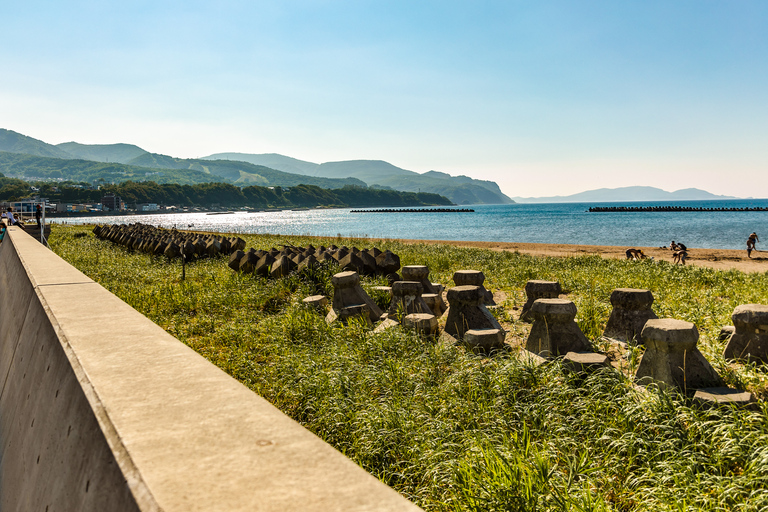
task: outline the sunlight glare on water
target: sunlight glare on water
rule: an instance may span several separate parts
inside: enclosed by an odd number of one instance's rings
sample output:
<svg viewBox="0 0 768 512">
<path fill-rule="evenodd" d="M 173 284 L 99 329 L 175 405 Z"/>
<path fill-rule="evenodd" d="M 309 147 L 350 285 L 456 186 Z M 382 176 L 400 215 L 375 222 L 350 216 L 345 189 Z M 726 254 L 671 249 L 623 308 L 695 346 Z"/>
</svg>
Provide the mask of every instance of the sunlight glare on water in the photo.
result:
<svg viewBox="0 0 768 512">
<path fill-rule="evenodd" d="M 611 203 L 559 203 L 550 204 L 476 205 L 473 213 L 351 213 L 350 209 L 333 209 L 221 214 L 192 213 L 56 218 L 53 222 L 117 224 L 139 222 L 163 227 L 201 231 L 241 233 L 263 233 L 291 235 L 363 237 L 368 238 L 403 238 L 433 240 L 484 241 L 654 247 L 668 245 L 672 239 L 692 247 L 734 249 L 742 249 L 749 234 L 754 231 L 768 237 L 768 212 L 627 212 L 593 213 L 586 211 L 591 206 L 610 206 Z M 628 203 L 633 206 L 676 204 L 695 207 L 768 207 L 768 200 L 724 200 L 720 201 L 692 201 L 681 203 Z"/>
</svg>

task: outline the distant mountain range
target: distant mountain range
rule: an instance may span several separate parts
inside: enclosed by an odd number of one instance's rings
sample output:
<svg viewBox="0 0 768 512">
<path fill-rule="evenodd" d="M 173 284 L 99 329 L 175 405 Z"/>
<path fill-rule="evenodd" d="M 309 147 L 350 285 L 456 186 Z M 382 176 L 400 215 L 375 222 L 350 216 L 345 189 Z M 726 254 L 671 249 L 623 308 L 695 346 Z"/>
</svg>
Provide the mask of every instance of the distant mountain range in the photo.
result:
<svg viewBox="0 0 768 512">
<path fill-rule="evenodd" d="M 609 189 L 611 188 L 604 188 L 582 192 L 566 196 L 532 197 L 525 198 L 521 197 L 513 197 L 514 201 L 520 203 L 552 203 L 575 202 L 618 202 L 647 201 L 675 201 L 698 200 L 734 199 L 734 196 L 716 195 L 700 189 L 692 188 L 683 189 L 672 192 L 668 192 L 658 188 L 646 186 L 632 186 Z"/>
<path fill-rule="evenodd" d="M 54 177 L 68 180 L 92 182 L 101 179 L 109 182 L 138 181 L 149 180 L 161 183 L 189 184 L 220 181 L 243 186 L 250 185 L 291 187 L 300 184 L 312 185 L 330 189 L 351 185 L 411 192 L 426 192 L 440 194 L 457 204 L 506 204 L 514 202 L 500 191 L 496 183 L 432 171 L 421 174 L 403 169 L 379 160 L 359 160 L 318 164 L 276 154 L 221 153 L 198 159 L 184 159 L 148 152 L 135 145 L 127 144 L 89 145 L 72 142 L 52 145 L 10 130 L 0 129 L 0 171 L 10 176 L 29 179 Z"/>
<path fill-rule="evenodd" d="M 382 160 L 359 160 L 330 162 L 319 164 L 276 154 L 217 153 L 203 158 L 203 160 L 224 160 L 243 161 L 258 165 L 267 166 L 287 172 L 316 177 L 334 178 L 351 177 L 359 179 L 371 186 L 413 192 L 426 192 L 437 193 L 447 197 L 457 204 L 509 204 L 515 202 L 503 193 L 495 182 L 474 179 L 466 176 L 452 176 L 443 172 L 430 171 L 422 174 L 400 168 Z"/>
</svg>

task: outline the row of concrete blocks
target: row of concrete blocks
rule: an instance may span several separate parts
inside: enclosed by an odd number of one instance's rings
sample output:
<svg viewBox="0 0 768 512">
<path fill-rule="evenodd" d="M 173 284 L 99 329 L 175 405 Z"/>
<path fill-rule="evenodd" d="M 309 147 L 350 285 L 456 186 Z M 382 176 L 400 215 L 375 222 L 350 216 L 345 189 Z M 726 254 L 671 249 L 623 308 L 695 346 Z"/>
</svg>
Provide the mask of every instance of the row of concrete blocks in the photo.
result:
<svg viewBox="0 0 768 512">
<path fill-rule="evenodd" d="M 641 332 L 643 327 L 648 320 L 658 318 L 651 308 L 654 299 L 652 293 L 648 290 L 623 288 L 613 290 L 610 299 L 613 309 L 602 336 L 619 341 L 641 343 Z M 525 288 L 527 299 L 521 313 L 520 320 L 528 322 L 533 321 L 534 315 L 532 307 L 537 299 L 558 299 L 562 293 L 561 285 L 555 281 L 532 280 L 527 282 Z"/>
<path fill-rule="evenodd" d="M 645 345 L 645 351 L 634 377 L 635 382 L 642 385 L 652 383 L 693 395 L 695 400 L 708 405 L 719 404 L 750 405 L 755 402 L 751 393 L 725 387 L 722 379 L 697 347 L 699 334 L 695 325 L 689 322 L 669 318 L 659 319 L 651 308 L 654 299 L 650 290 L 628 289 L 617 289 L 612 292 L 611 301 L 613 308 L 603 336 L 620 341 L 633 341 Z M 576 306 L 569 300 L 557 298 L 535 298 L 535 292 L 543 288 L 552 295 L 561 293 L 559 283 L 538 281 L 526 289 L 534 288 L 534 294 L 528 294 L 528 306 L 524 311 L 533 324 L 525 349 L 540 356 L 564 356 L 565 366 L 589 369 L 608 365 L 608 357 L 590 352 L 590 344 L 574 320 L 577 312 Z M 754 339 L 755 331 L 744 326 L 766 318 L 754 313 L 768 307 L 756 305 L 736 308 L 733 319 L 739 326 L 739 332 Z"/>
<path fill-rule="evenodd" d="M 457 286 L 448 290 L 447 297 L 451 307 L 447 307 L 442 297 L 443 285 L 429 281 L 429 268 L 420 264 L 402 267 L 402 280 L 393 282 L 391 287 L 376 287 L 389 293 L 391 298 L 388 310 L 383 312 L 359 284 L 359 275 L 354 272 L 342 272 L 332 277 L 334 292 L 331 309 L 325 318 L 329 323 L 339 321 L 346 323 L 351 317 L 361 317 L 370 324 L 381 322 L 375 329 L 379 331 L 397 325 L 417 330 L 421 335 L 434 336 L 438 334 L 438 318 L 446 315 L 445 332 L 450 335 L 477 349 L 488 350 L 503 347 L 506 333 L 485 306 L 493 303 L 493 296 L 483 285 L 485 278 L 482 272 L 470 270 L 457 271 L 452 278 Z M 322 296 L 307 297 L 303 302 L 319 307 L 324 307 L 328 300 Z"/>
<path fill-rule="evenodd" d="M 317 248 L 310 245 L 306 247 L 284 246 L 281 251 L 274 248 L 267 251 L 252 248 L 245 252 L 241 250 L 232 253 L 228 264 L 231 269 L 237 272 L 247 273 L 276 278 L 283 277 L 294 271 L 300 271 L 308 267 L 314 267 L 325 261 L 332 261 L 339 264 L 343 269 L 356 272 L 362 275 L 387 275 L 393 280 L 399 279 L 396 273 L 400 268 L 400 259 L 398 255 L 388 250 L 382 251 L 375 247 L 370 249 L 362 249 L 332 246 L 328 247 L 321 246 Z"/>
<path fill-rule="evenodd" d="M 698 332 L 694 324 L 680 320 L 652 318 L 645 320 L 638 337 L 647 347 L 634 378 L 640 385 L 654 382 L 661 386 L 694 393 L 696 399 L 709 403 L 752 403 L 752 394 L 723 387 L 723 380 L 697 348 Z M 370 323 L 383 319 L 377 330 L 400 324 L 426 335 L 436 335 L 440 310 L 423 300 L 423 289 L 434 291 L 434 284 L 428 282 L 428 268 L 421 266 L 403 267 L 404 278 L 413 279 L 396 283 L 391 287 L 392 299 L 388 312 L 382 312 L 359 285 L 359 277 L 353 272 L 338 273 L 333 279 L 334 291 L 333 306 L 325 320 L 346 322 L 350 317 L 361 316 Z M 564 365 L 586 370 L 609 365 L 606 355 L 591 352 L 591 345 L 574 320 L 578 309 L 571 300 L 556 298 L 535 299 L 526 311 L 533 324 L 525 346 L 526 351 L 536 358 L 551 358 L 564 356 Z M 505 332 L 485 306 L 486 296 L 481 272 L 461 271 L 454 276 L 455 283 L 465 283 L 448 290 L 447 297 L 450 306 L 446 312 L 445 333 L 476 349 L 489 350 L 503 348 Z M 642 306 L 625 299 L 641 296 L 645 305 L 648 294 L 641 294 L 642 290 L 622 289 L 613 294 L 614 306 L 619 305 L 618 310 L 635 311 Z M 321 306 L 325 298 L 318 296 L 304 300 Z"/>
<path fill-rule="evenodd" d="M 733 326 L 727 326 L 722 329 L 720 339 L 727 342 L 723 354 L 725 359 L 736 361 L 751 361 L 768 363 L 768 305 L 754 304 L 737 305 L 732 315 Z M 659 318 L 652 309 L 654 298 L 651 290 L 622 288 L 613 290 L 610 299 L 613 308 L 605 329 L 603 336 L 617 341 L 643 343 L 642 332 L 647 322 Z M 520 316 L 522 320 L 532 321 L 532 306 L 537 299 L 558 298 L 562 291 L 559 283 L 550 281 L 529 281 L 526 286 L 527 301 Z"/>
<path fill-rule="evenodd" d="M 246 244 L 242 239 L 182 232 L 136 223 L 125 225 L 98 225 L 94 227 L 93 232 L 97 238 L 104 239 L 131 249 L 159 256 L 165 256 L 171 259 L 183 257 L 188 261 L 195 259 L 223 255 L 228 255 L 233 252 L 244 249 Z"/>
<path fill-rule="evenodd" d="M 694 323 L 668 318 L 654 318 L 646 320 L 638 336 L 646 349 L 633 379 L 639 385 L 655 384 L 662 388 L 673 389 L 692 395 L 696 401 L 711 405 L 717 404 L 750 405 L 755 402 L 751 393 L 725 387 L 723 380 L 696 346 L 700 335 Z M 564 299 L 537 299 L 532 306 L 533 325 L 525 347 L 529 351 L 543 357 L 564 356 L 564 364 L 586 370 L 608 365 L 608 357 L 590 352 L 590 344 L 574 320 L 577 310 L 571 301 Z"/>
</svg>

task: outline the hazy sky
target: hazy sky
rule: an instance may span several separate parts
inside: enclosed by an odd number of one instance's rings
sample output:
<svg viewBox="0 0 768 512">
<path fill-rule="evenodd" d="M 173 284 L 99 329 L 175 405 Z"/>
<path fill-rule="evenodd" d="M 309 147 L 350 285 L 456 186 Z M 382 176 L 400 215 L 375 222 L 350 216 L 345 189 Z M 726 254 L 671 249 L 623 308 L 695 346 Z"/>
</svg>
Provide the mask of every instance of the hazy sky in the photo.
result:
<svg viewBox="0 0 768 512">
<path fill-rule="evenodd" d="M 496 181 L 509 196 L 565 195 L 593 188 L 648 185 L 670 190 L 692 187 L 735 196 L 768 197 L 768 3 L 764 1 L 463 1 L 177 1 L 24 1 L 0 0 L 0 126 L 49 142 L 132 143 L 150 151 L 182 157 L 198 157 L 217 152 L 278 153 L 315 162 L 356 159 L 380 159 L 417 172 L 436 170 Z"/>
</svg>

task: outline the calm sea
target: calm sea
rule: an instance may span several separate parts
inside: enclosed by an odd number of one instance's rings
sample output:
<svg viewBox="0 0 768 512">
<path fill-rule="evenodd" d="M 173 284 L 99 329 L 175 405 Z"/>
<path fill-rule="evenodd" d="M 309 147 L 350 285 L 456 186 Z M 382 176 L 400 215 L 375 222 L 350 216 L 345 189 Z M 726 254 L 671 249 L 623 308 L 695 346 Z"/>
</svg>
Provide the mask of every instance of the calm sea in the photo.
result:
<svg viewBox="0 0 768 512">
<path fill-rule="evenodd" d="M 524 204 L 471 206 L 475 213 L 351 213 L 349 209 L 240 213 L 217 215 L 201 213 L 141 215 L 55 219 L 54 222 L 83 223 L 129 223 L 138 222 L 171 228 L 240 233 L 265 233 L 291 235 L 341 236 L 381 238 L 409 238 L 414 239 L 578 244 L 622 246 L 665 246 L 674 240 L 690 247 L 734 249 L 743 249 L 748 235 L 754 231 L 768 244 L 768 212 L 685 212 L 591 213 L 586 210 L 591 206 L 653 206 L 676 205 L 698 207 L 768 207 L 768 199 L 740 200 L 665 202 Z"/>
</svg>

